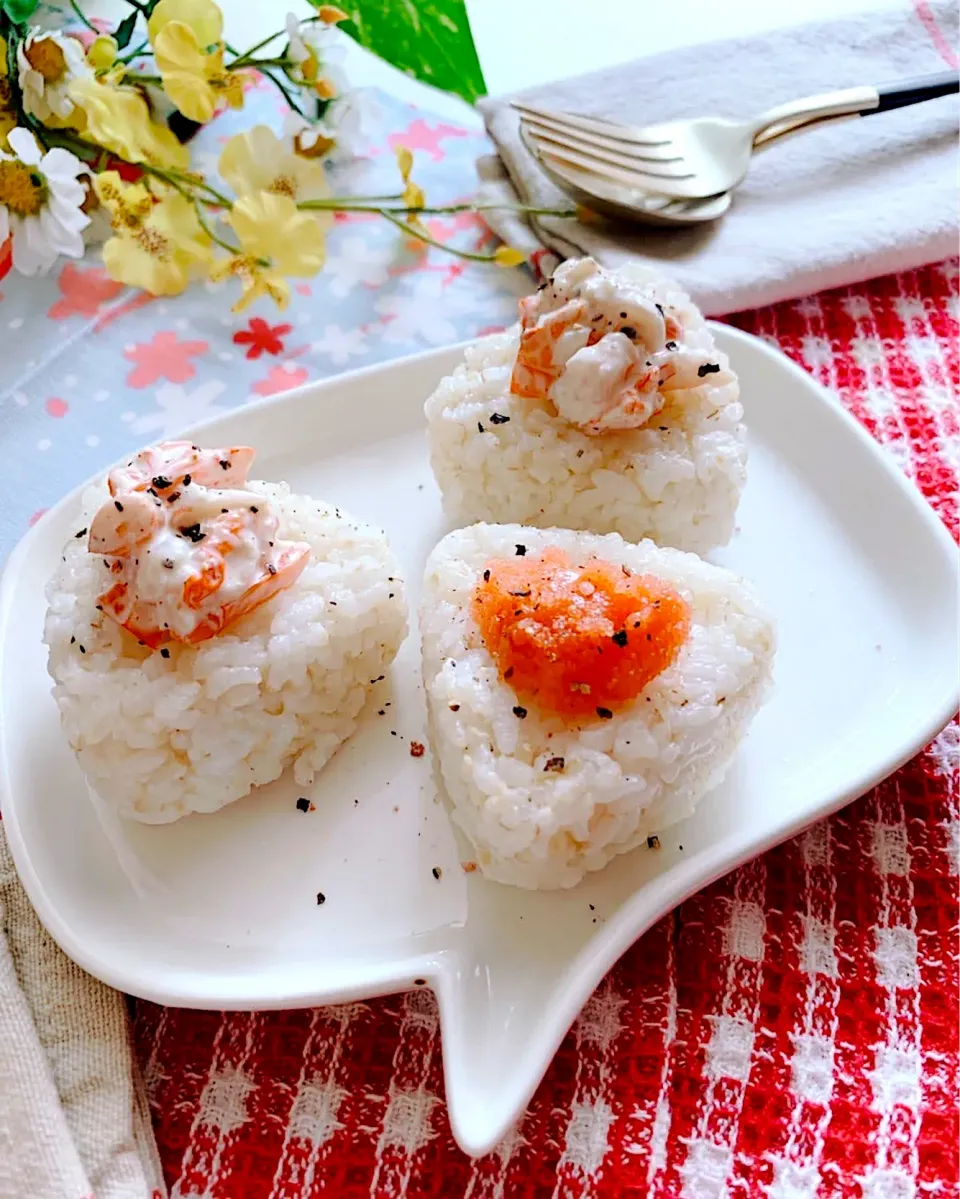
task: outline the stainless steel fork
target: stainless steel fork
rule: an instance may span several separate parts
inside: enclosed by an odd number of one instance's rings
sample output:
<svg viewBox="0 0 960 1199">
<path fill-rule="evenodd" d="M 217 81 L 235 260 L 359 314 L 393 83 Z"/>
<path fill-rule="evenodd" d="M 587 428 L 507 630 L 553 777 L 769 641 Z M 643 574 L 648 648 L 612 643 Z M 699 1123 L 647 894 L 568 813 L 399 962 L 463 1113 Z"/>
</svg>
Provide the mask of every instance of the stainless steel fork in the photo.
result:
<svg viewBox="0 0 960 1199">
<path fill-rule="evenodd" d="M 522 131 L 531 139 L 538 154 L 616 184 L 629 186 L 675 199 L 703 199 L 721 195 L 737 185 L 745 177 L 755 147 L 830 121 L 885 112 L 960 91 L 960 72 L 953 71 L 875 87 L 867 86 L 811 96 L 777 106 L 750 120 L 739 122 L 710 117 L 638 127 L 597 118 L 552 111 L 519 100 L 511 102 L 521 115 Z"/>
</svg>

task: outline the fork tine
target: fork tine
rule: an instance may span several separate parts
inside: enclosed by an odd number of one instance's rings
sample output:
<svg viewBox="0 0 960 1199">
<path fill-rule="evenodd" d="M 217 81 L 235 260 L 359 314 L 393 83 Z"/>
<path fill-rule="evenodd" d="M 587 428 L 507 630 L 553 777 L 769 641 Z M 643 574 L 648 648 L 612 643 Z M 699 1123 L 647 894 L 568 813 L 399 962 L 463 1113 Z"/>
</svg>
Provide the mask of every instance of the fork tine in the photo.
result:
<svg viewBox="0 0 960 1199">
<path fill-rule="evenodd" d="M 661 137 L 654 138 L 642 137 L 643 130 L 636 131 L 613 122 L 544 109 L 515 100 L 510 105 L 521 112 L 543 120 L 552 121 L 555 125 L 583 133 L 599 134 L 614 140 L 621 141 L 640 146 L 661 146 L 667 144 L 669 139 Z"/>
<path fill-rule="evenodd" d="M 686 187 L 679 195 L 675 195 L 673 185 L 678 182 L 682 186 L 684 181 L 676 179 L 664 179 L 663 175 L 652 175 L 647 171 L 616 167 L 588 158 L 573 150 L 563 150 L 535 141 L 536 151 L 544 156 L 577 168 L 601 179 L 639 189 L 645 192 L 656 192 L 672 199 L 689 198 Z"/>
<path fill-rule="evenodd" d="M 695 174 L 684 168 L 685 164 L 680 159 L 679 170 L 659 172 L 645 166 L 641 168 L 632 166 L 632 160 L 618 159 L 606 153 L 581 150 L 566 143 L 538 133 L 526 127 L 539 152 L 586 169 L 596 174 L 631 182 L 636 186 L 645 186 L 653 190 L 663 189 L 664 185 L 677 183 L 695 178 Z"/>
<path fill-rule="evenodd" d="M 595 153 L 597 157 L 605 157 L 599 151 L 606 151 L 609 156 L 605 160 L 617 164 L 625 158 L 634 161 L 656 163 L 674 163 L 682 161 L 682 156 L 677 151 L 677 146 L 671 142 L 664 143 L 663 147 L 636 147 L 630 143 L 606 138 L 601 135 L 582 136 L 545 120 L 524 115 L 520 120 L 525 128 L 544 140 L 576 149 Z"/>
</svg>

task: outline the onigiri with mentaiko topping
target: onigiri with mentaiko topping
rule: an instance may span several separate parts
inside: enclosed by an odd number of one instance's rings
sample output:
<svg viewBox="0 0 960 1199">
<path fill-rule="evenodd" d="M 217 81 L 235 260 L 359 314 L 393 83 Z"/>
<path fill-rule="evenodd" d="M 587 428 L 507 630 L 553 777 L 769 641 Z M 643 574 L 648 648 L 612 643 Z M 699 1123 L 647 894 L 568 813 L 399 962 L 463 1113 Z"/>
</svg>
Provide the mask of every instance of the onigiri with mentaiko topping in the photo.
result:
<svg viewBox="0 0 960 1199">
<path fill-rule="evenodd" d="M 368 693 L 393 660 L 408 629 L 400 567 L 382 532 L 326 503 L 291 494 L 287 484 L 246 481 L 255 452 L 247 446 L 208 450 L 177 440 L 144 450 L 84 494 L 78 526 L 48 587 L 44 638 L 63 728 L 93 789 L 120 815 L 148 823 L 165 823 L 194 812 L 213 812 L 278 777 L 291 764 L 296 782 L 305 786 L 352 733 Z"/>
<path fill-rule="evenodd" d="M 468 347 L 463 364 L 441 382 L 425 405 L 431 461 L 448 516 L 459 525 L 480 521 L 519 523 L 617 533 L 634 542 L 648 537 L 661 544 L 702 553 L 729 540 L 746 475 L 746 437 L 737 378 L 697 308 L 677 286 L 635 267 L 608 272 L 588 258 L 564 262 L 538 292 L 520 301 L 520 325 Z"/>
<path fill-rule="evenodd" d="M 479 524 L 446 535 L 428 559 L 420 612 L 424 674 L 433 752 L 456 822 L 472 843 L 478 865 L 488 879 L 531 889 L 566 888 L 689 815 L 706 793 L 721 781 L 768 689 L 775 645 L 773 624 L 751 585 L 732 573 L 679 550 L 565 529 Z"/>
</svg>

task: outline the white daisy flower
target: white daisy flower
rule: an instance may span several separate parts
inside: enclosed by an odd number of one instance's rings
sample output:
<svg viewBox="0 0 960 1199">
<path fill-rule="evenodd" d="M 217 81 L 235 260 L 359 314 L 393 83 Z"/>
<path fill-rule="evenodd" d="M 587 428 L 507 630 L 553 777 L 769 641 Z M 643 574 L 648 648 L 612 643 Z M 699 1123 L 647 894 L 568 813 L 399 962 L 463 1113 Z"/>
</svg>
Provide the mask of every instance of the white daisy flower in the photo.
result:
<svg viewBox="0 0 960 1199">
<path fill-rule="evenodd" d="M 338 161 L 359 155 L 368 148 L 379 126 L 381 111 L 373 89 L 352 89 L 329 103 L 322 119 L 311 122 L 292 110 L 284 115 L 283 132 L 293 140 L 298 153 L 306 157 L 320 157 Z"/>
<path fill-rule="evenodd" d="M 18 47 L 17 54 L 20 87 L 26 112 L 44 122 L 53 116 L 64 120 L 73 113 L 75 105 L 68 95 L 69 84 L 77 78 L 91 73 L 81 45 L 75 38 L 35 27 Z"/>
<path fill-rule="evenodd" d="M 296 66 L 286 68 L 286 72 L 293 81 L 313 90 L 323 99 L 330 99 L 339 94 L 347 87 L 347 78 L 341 64 L 346 54 L 345 35 L 339 32 L 334 25 L 321 22 L 301 23 L 294 13 L 288 13 L 285 24 L 288 41 L 287 55 Z"/>
<path fill-rule="evenodd" d="M 26 276 L 48 271 L 60 254 L 79 259 L 84 251 L 82 231 L 89 223 L 89 218 L 81 209 L 86 194 L 79 177 L 85 169 L 79 159 L 63 148 L 55 147 L 44 153 L 31 131 L 16 127 L 7 135 L 11 154 L 0 152 L 0 245 L 12 234 L 12 256 L 14 269 Z"/>
</svg>

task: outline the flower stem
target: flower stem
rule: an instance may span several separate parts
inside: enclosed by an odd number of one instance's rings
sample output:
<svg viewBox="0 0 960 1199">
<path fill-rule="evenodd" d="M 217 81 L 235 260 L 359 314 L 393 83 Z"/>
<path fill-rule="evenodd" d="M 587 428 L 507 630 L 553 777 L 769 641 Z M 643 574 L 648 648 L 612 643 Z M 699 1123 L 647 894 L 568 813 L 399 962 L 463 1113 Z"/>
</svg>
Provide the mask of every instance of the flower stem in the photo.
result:
<svg viewBox="0 0 960 1199">
<path fill-rule="evenodd" d="M 99 35 L 99 32 L 96 28 L 85 15 L 80 8 L 76 0 L 69 0 L 72 9 L 82 24 L 88 29 Z"/>
<path fill-rule="evenodd" d="M 276 31 L 253 46 L 245 52 L 237 57 L 229 66 L 229 69 L 234 69 L 240 66 L 248 64 L 254 54 L 272 41 L 281 36 L 284 31 Z M 235 53 L 229 45 L 227 43 L 227 49 Z"/>
<path fill-rule="evenodd" d="M 463 212 L 481 212 L 491 210 L 505 209 L 529 215 L 574 216 L 576 210 L 548 208 L 502 202 L 485 204 L 469 203 L 442 206 L 400 207 L 385 209 L 382 205 L 369 202 L 385 198 L 391 199 L 396 197 L 335 197 L 299 202 L 298 209 L 328 209 L 339 211 L 375 212 L 385 216 L 389 213 L 439 215 L 448 215 Z"/>
<path fill-rule="evenodd" d="M 300 107 L 294 100 L 290 93 L 279 80 L 270 71 L 261 69 L 260 74 L 274 84 L 282 94 L 291 108 L 306 120 L 306 115 Z"/>
<path fill-rule="evenodd" d="M 238 247 L 233 246 L 218 236 L 208 225 L 202 213 L 199 200 L 194 196 L 194 205 L 198 221 L 202 229 L 210 238 L 215 243 L 234 255 L 240 252 Z"/>
<path fill-rule="evenodd" d="M 120 64 L 125 65 L 148 52 L 150 44 L 149 39 L 145 39 L 132 51 L 126 55 L 115 60 Z"/>
<path fill-rule="evenodd" d="M 407 234 L 429 245 L 433 246 L 462 259 L 475 262 L 490 263 L 495 261 L 494 255 L 479 254 L 463 250 L 433 238 L 426 231 L 415 227 L 399 219 L 386 210 L 377 210 L 386 219 Z"/>
</svg>

